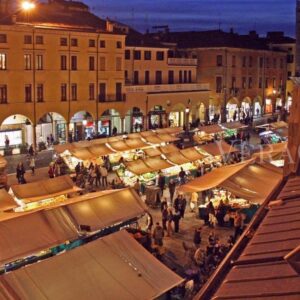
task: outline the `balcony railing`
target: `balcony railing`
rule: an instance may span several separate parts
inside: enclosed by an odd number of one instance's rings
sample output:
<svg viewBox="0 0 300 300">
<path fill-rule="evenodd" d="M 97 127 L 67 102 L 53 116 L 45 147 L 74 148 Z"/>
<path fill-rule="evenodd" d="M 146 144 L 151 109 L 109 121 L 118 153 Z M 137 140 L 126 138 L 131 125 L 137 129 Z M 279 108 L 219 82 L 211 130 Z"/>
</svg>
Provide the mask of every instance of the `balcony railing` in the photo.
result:
<svg viewBox="0 0 300 300">
<path fill-rule="evenodd" d="M 147 85 L 125 86 L 124 89 L 125 93 L 143 93 L 141 92 L 148 93 L 170 92 L 191 91 L 208 91 L 209 89 L 209 84 L 207 83 L 202 84 L 202 83 L 189 83 L 185 84 L 172 84 L 152 85 Z"/>
<path fill-rule="evenodd" d="M 189 58 L 168 58 L 168 64 L 171 65 L 188 66 L 197 66 L 198 61 L 197 59 Z"/>
<path fill-rule="evenodd" d="M 99 102 L 121 102 L 126 101 L 126 94 L 109 94 L 107 95 L 99 96 Z"/>
</svg>

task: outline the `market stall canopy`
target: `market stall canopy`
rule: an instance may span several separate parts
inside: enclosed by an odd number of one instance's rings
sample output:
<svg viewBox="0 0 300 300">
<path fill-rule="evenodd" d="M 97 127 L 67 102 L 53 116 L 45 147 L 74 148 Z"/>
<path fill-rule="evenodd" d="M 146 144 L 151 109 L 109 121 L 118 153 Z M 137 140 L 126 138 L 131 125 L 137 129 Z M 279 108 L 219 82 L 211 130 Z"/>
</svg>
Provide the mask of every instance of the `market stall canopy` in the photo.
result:
<svg viewBox="0 0 300 300">
<path fill-rule="evenodd" d="M 157 171 L 169 168 L 173 166 L 173 165 L 169 163 L 165 160 L 163 159 L 159 156 L 160 157 L 150 157 L 144 160 L 145 164 L 150 167 L 153 171 Z"/>
<path fill-rule="evenodd" d="M 143 131 L 145 132 L 140 132 L 141 136 L 145 138 L 149 137 L 150 136 L 155 135 L 157 134 L 153 131 Z"/>
<path fill-rule="evenodd" d="M 202 160 L 203 159 L 206 157 L 205 155 L 201 154 L 193 147 L 189 148 L 188 148 L 180 150 L 180 153 L 186 157 L 190 161 Z"/>
<path fill-rule="evenodd" d="M 247 200 L 251 200 L 256 203 L 263 203 L 267 198 L 281 182 L 283 177 L 281 171 L 267 163 L 257 163 L 248 165 L 244 168 L 220 184 L 220 186 L 233 193 L 235 196 L 243 198 Z"/>
<path fill-rule="evenodd" d="M 168 160 L 172 163 L 176 165 L 181 165 L 187 163 L 188 163 L 192 160 L 190 160 L 181 154 L 181 152 L 177 151 L 175 152 L 169 153 L 165 155 L 167 159 Z"/>
<path fill-rule="evenodd" d="M 0 298 L 9 299 L 87 299 L 94 299 L 127 300 L 138 299 L 142 300 L 155 299 L 183 282 L 183 279 L 170 270 L 145 249 L 126 231 L 120 231 L 82 246 L 75 249 L 54 257 L 4 275 L 0 276 Z"/>
<path fill-rule="evenodd" d="M 181 149 L 177 148 L 174 144 L 170 144 L 160 147 L 160 151 L 164 154 L 168 154 L 173 152 L 177 152 Z"/>
<path fill-rule="evenodd" d="M 43 180 L 26 184 L 20 185 L 14 185 L 10 187 L 14 196 L 25 203 L 34 202 L 58 196 L 76 192 L 81 190 L 80 188 L 76 187 L 69 176 L 65 175 L 66 176 L 55 177 L 57 178 Z"/>
<path fill-rule="evenodd" d="M 161 155 L 161 153 L 159 149 L 155 147 L 151 147 L 151 148 L 144 149 L 144 153 L 145 152 L 147 156 L 152 157 Z"/>
<path fill-rule="evenodd" d="M 248 128 L 248 125 L 246 125 L 242 123 L 239 121 L 233 121 L 235 122 L 230 122 L 221 124 L 225 129 L 234 130 L 242 129 L 244 128 Z"/>
<path fill-rule="evenodd" d="M 88 148 L 88 149 L 93 155 L 97 157 L 110 155 L 111 154 L 116 153 L 105 144 L 98 144 L 100 145 L 95 145 Z"/>
<path fill-rule="evenodd" d="M 277 129 L 284 128 L 288 128 L 288 123 L 287 123 L 283 121 L 277 121 L 279 122 L 270 123 L 270 128 L 274 130 Z"/>
<path fill-rule="evenodd" d="M 15 217 L 0 221 L 0 263 L 1 265 L 15 260 L 21 258 L 23 258 L 54 246 L 58 245 L 67 241 L 78 237 L 78 233 L 73 225 L 65 216 L 63 219 L 58 215 L 56 216 L 52 214 L 53 210 L 46 210 L 32 213 L 13 213 Z"/>
<path fill-rule="evenodd" d="M 117 136 L 115 136 L 107 138 L 107 142 L 110 143 L 121 141 L 123 140 L 123 136 L 121 135 Z"/>
<path fill-rule="evenodd" d="M 257 158 L 265 160 L 279 159 L 284 156 L 287 149 L 287 143 L 285 142 L 282 143 L 272 144 L 265 145 L 263 149 L 261 151 L 257 152 L 252 155 L 255 158 Z"/>
<path fill-rule="evenodd" d="M 252 163 L 253 163 L 254 160 L 251 160 L 243 162 L 237 164 L 231 165 L 226 166 L 215 169 L 209 173 L 208 173 L 201 177 L 199 177 L 179 187 L 179 190 L 183 192 L 199 192 L 208 190 L 216 187 L 232 176 L 237 173 L 248 165 Z"/>
<path fill-rule="evenodd" d="M 218 141 L 204 145 L 202 145 L 201 144 L 200 149 L 209 154 L 213 156 L 220 156 L 232 153 L 238 151 L 235 147 L 226 143 L 225 141 L 221 140 L 222 141 Z"/>
<path fill-rule="evenodd" d="M 168 127 L 170 128 L 166 128 L 156 129 L 155 131 L 160 134 L 162 133 L 173 134 L 177 134 L 183 131 L 183 128 L 181 127 Z"/>
<path fill-rule="evenodd" d="M 131 189 L 123 189 L 121 190 L 117 190 L 107 194 L 99 193 L 94 193 L 95 197 L 87 200 L 69 204 L 56 210 L 58 215 L 61 214 L 67 213 L 67 215 L 72 216 L 72 219 L 76 227 L 78 228 L 82 225 L 88 226 L 91 231 L 97 231 L 116 224 L 127 221 L 142 215 L 147 211 L 147 207 L 141 200 L 139 196 Z"/>
<path fill-rule="evenodd" d="M 7 160 L 2 156 L 0 154 L 0 170 L 2 171 L 6 168 L 7 164 Z"/>
<path fill-rule="evenodd" d="M 80 160 L 90 160 L 94 158 L 95 156 L 94 154 L 90 152 L 88 148 L 75 148 L 70 150 L 71 155 Z"/>
<path fill-rule="evenodd" d="M 162 142 L 174 142 L 179 140 L 179 138 L 172 136 L 174 135 L 168 134 L 162 134 L 164 133 L 158 135 L 159 139 L 161 139 Z"/>
<path fill-rule="evenodd" d="M 0 189 L 0 212 L 4 212 L 5 211 L 14 209 L 14 208 L 18 207 L 17 203 L 14 201 L 13 197 L 9 194 L 8 193 L 5 189 Z"/>
<path fill-rule="evenodd" d="M 123 141 L 110 142 L 109 145 L 112 149 L 118 152 L 123 152 L 127 151 L 132 150 L 131 147 L 128 146 L 125 141 L 121 140 Z"/>
<path fill-rule="evenodd" d="M 144 137 L 147 142 L 151 144 L 158 145 L 163 143 L 163 141 L 155 134 L 156 135 L 151 135 Z"/>
<path fill-rule="evenodd" d="M 203 132 L 205 132 L 207 134 L 216 134 L 224 131 L 224 130 L 220 125 L 216 124 L 214 125 L 202 126 L 198 128 L 198 131 Z"/>
<path fill-rule="evenodd" d="M 132 149 L 142 149 L 146 147 L 150 147 L 145 142 L 140 139 L 142 138 L 137 138 L 133 139 L 126 139 L 125 142 L 128 146 L 129 147 Z"/>
<path fill-rule="evenodd" d="M 125 162 L 126 168 L 131 172 L 136 175 L 140 175 L 148 173 L 153 171 L 150 167 L 146 165 L 144 161 L 141 159 L 140 159 L 133 161 L 129 162 Z"/>
<path fill-rule="evenodd" d="M 131 133 L 127 135 L 127 138 L 132 139 L 142 138 L 142 137 L 141 133 L 137 133 L 139 132 L 135 133 Z"/>
<path fill-rule="evenodd" d="M 73 144 L 69 143 L 66 144 L 54 145 L 54 151 L 59 154 L 61 154 L 65 152 L 65 151 L 69 151 L 73 149 L 74 148 L 76 147 Z"/>
</svg>

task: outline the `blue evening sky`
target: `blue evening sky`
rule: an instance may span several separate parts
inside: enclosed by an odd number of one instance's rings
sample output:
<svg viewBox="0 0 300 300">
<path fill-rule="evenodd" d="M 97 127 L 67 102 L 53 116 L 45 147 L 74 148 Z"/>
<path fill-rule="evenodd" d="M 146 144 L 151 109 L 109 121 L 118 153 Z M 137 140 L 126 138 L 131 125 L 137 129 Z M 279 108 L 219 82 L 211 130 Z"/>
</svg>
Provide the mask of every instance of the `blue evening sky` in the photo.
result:
<svg viewBox="0 0 300 300">
<path fill-rule="evenodd" d="M 257 30 L 260 34 L 269 31 L 284 31 L 290 35 L 294 35 L 295 13 L 295 4 L 296 0 L 82 0 L 90 6 L 93 12 L 103 18 L 108 17 L 112 18 L 130 25 L 141 31 L 145 31 L 148 27 L 150 30 L 153 25 L 169 25 L 172 31 L 195 30 L 205 30 L 218 28 L 220 23 L 222 30 L 227 30 L 232 27 L 237 31 L 241 33 L 245 33 L 253 29 Z"/>
</svg>

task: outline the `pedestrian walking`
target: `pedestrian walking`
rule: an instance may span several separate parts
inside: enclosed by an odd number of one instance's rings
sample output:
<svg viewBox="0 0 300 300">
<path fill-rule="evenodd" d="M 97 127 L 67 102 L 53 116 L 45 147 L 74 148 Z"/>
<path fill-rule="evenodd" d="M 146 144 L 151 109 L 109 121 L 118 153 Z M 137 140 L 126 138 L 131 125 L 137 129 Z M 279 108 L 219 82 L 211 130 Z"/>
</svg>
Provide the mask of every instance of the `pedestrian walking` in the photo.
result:
<svg viewBox="0 0 300 300">
<path fill-rule="evenodd" d="M 168 213 L 168 209 L 165 207 L 164 207 L 161 213 L 162 213 L 162 225 L 164 230 L 167 231 L 167 227 Z"/>
<path fill-rule="evenodd" d="M 186 173 L 181 166 L 181 171 L 179 173 L 179 178 L 180 184 L 184 184 L 185 183 Z"/>
<path fill-rule="evenodd" d="M 198 197 L 199 197 L 197 192 L 193 192 L 191 195 L 190 204 L 190 208 L 191 212 L 194 212 L 196 207 L 197 207 L 198 201 Z"/>
<path fill-rule="evenodd" d="M 176 183 L 175 183 L 174 179 L 172 179 L 169 181 L 168 188 L 169 188 L 170 200 L 171 205 L 173 204 L 173 200 L 175 192 L 176 187 Z"/>
<path fill-rule="evenodd" d="M 29 166 L 32 172 L 32 175 L 36 174 L 35 173 L 35 160 L 34 156 L 31 156 L 30 159 Z"/>
<path fill-rule="evenodd" d="M 96 184 L 97 188 L 99 186 L 101 186 L 101 174 L 99 165 L 97 165 L 95 166 L 96 180 Z"/>
<path fill-rule="evenodd" d="M 193 239 L 194 244 L 196 248 L 200 248 L 199 247 L 201 243 L 201 232 L 202 228 L 200 227 L 199 227 L 195 229 Z"/>
<path fill-rule="evenodd" d="M 172 207 L 168 207 L 167 212 L 168 212 L 167 219 L 167 236 L 170 237 L 174 231 L 173 228 L 172 224 L 173 220 L 173 212 Z"/>
<path fill-rule="evenodd" d="M 49 166 L 48 170 L 48 174 L 50 179 L 53 178 L 54 178 L 54 173 L 55 175 L 54 170 L 54 165 L 52 162 Z"/>
<path fill-rule="evenodd" d="M 28 154 L 31 156 L 34 156 L 35 152 L 32 144 L 31 144 L 28 150 Z"/>
<path fill-rule="evenodd" d="M 175 209 L 175 211 L 173 215 L 174 228 L 174 232 L 177 233 L 179 232 L 179 224 L 181 217 L 180 211 L 177 209 Z"/>
<path fill-rule="evenodd" d="M 134 184 L 133 188 L 136 192 L 139 196 L 140 194 L 141 185 L 139 179 L 137 179 L 135 184 Z"/>
<path fill-rule="evenodd" d="M 163 192 L 165 187 L 165 176 L 161 173 L 163 172 L 159 172 L 158 183 L 158 185 L 160 189 L 161 193 L 161 197 L 163 196 Z"/>
<path fill-rule="evenodd" d="M 102 181 L 102 185 L 105 189 L 108 185 L 108 183 L 107 179 L 108 173 L 107 169 L 103 166 L 101 166 L 100 170 Z"/>
<path fill-rule="evenodd" d="M 163 246 L 164 229 L 161 227 L 159 222 L 157 222 L 153 232 L 154 244 L 158 246 Z"/>
<path fill-rule="evenodd" d="M 18 181 L 19 184 L 23 184 L 26 183 L 25 176 L 24 178 L 25 174 L 25 170 L 24 166 L 22 162 L 21 162 L 17 165 L 16 172 L 16 177 Z"/>
</svg>

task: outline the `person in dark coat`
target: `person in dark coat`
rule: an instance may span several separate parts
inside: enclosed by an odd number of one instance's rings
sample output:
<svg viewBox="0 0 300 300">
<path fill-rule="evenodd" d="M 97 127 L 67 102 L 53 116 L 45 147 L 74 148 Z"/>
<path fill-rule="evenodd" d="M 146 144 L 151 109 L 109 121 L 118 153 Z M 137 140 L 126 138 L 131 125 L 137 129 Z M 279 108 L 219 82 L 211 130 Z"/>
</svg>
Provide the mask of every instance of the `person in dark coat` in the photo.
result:
<svg viewBox="0 0 300 300">
<path fill-rule="evenodd" d="M 170 199 L 171 205 L 173 204 L 173 200 L 175 192 L 176 186 L 176 184 L 174 180 L 172 178 L 169 182 L 168 186 L 170 195 Z"/>
<path fill-rule="evenodd" d="M 25 181 L 24 175 L 25 173 L 25 169 L 23 163 L 20 162 L 17 167 L 16 170 L 16 178 L 18 179 L 18 183 L 21 184 L 27 183 Z"/>
<path fill-rule="evenodd" d="M 216 217 L 218 221 L 219 226 L 223 227 L 224 225 L 224 218 L 226 214 L 227 210 L 226 206 L 225 205 L 222 200 L 221 200 L 219 204 L 217 212 Z"/>
<path fill-rule="evenodd" d="M 162 225 L 164 230 L 167 231 L 167 227 L 168 215 L 168 211 L 167 207 L 164 207 L 162 211 Z"/>
<path fill-rule="evenodd" d="M 173 215 L 174 228 L 174 232 L 177 233 L 179 232 L 179 223 L 181 218 L 180 211 L 177 209 L 175 209 L 175 211 Z"/>
<path fill-rule="evenodd" d="M 193 241 L 196 248 L 200 248 L 199 247 L 201 243 L 201 232 L 202 228 L 200 227 L 199 227 L 195 229 L 194 234 Z"/>
<path fill-rule="evenodd" d="M 179 200 L 179 203 L 178 208 L 180 212 L 181 218 L 184 218 L 185 211 L 187 202 L 185 197 L 182 195 Z"/>
<path fill-rule="evenodd" d="M 158 185 L 161 191 L 161 196 L 163 196 L 163 192 L 165 187 L 165 177 L 160 171 L 158 181 Z"/>
</svg>

